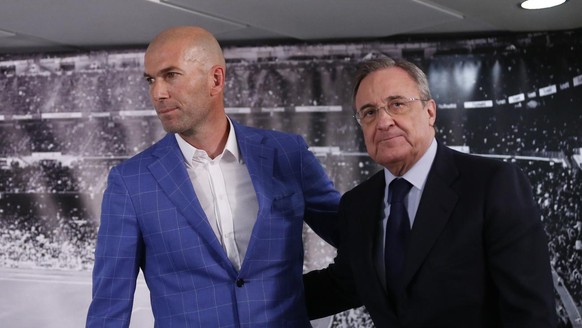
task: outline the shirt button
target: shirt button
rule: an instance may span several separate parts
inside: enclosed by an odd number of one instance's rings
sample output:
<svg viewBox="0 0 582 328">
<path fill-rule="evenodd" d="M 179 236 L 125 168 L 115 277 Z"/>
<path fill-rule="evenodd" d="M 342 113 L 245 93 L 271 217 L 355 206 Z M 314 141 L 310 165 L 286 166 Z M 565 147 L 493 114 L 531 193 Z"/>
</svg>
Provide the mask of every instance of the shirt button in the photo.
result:
<svg viewBox="0 0 582 328">
<path fill-rule="evenodd" d="M 236 282 L 236 286 L 238 287 L 242 287 L 245 283 L 246 282 L 242 279 L 237 279 Z"/>
</svg>

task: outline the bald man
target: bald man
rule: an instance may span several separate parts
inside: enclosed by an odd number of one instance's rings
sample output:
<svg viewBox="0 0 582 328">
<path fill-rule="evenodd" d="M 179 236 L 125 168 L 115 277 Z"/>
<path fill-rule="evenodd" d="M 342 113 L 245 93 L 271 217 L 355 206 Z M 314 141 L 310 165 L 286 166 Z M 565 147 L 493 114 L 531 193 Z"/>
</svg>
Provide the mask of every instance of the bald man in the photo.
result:
<svg viewBox="0 0 582 328">
<path fill-rule="evenodd" d="M 152 309 L 156 327 L 310 327 L 305 307 L 302 277 L 303 254 L 302 229 L 304 220 L 327 240 L 332 237 L 321 232 L 332 231 L 340 196 L 301 136 L 241 126 L 227 116 L 224 109 L 225 61 L 219 44 L 209 32 L 197 27 L 177 27 L 161 32 L 150 44 L 145 53 L 145 78 L 153 105 L 167 135 L 149 148 L 111 170 L 103 200 L 93 275 L 93 299 L 88 312 L 87 327 L 129 327 L 138 271 L 142 270 L 150 292 Z"/>
</svg>

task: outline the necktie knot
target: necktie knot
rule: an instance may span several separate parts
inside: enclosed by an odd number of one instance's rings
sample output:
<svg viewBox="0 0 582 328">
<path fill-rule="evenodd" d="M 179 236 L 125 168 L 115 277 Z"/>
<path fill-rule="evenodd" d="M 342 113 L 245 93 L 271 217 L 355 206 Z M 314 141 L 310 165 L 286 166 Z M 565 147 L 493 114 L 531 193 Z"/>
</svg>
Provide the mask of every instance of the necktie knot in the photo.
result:
<svg viewBox="0 0 582 328">
<path fill-rule="evenodd" d="M 404 199 L 410 190 L 412 186 L 408 181 L 403 178 L 397 178 L 392 181 L 389 186 L 390 194 L 389 204 L 399 203 L 402 203 Z"/>
</svg>

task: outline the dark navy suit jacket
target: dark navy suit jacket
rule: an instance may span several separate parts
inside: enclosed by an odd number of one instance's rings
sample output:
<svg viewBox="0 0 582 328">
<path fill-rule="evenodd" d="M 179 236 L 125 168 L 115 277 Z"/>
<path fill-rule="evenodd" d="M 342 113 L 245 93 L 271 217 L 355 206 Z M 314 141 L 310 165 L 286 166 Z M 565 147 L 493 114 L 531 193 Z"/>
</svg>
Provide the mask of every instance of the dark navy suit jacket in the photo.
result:
<svg viewBox="0 0 582 328">
<path fill-rule="evenodd" d="M 305 276 L 306 297 L 310 316 L 316 318 L 365 304 L 376 327 L 555 327 L 556 321 L 553 287 L 546 238 L 528 179 L 515 165 L 482 157 L 460 153 L 439 144 L 434 162 L 430 170 L 411 232 L 398 294 L 393 298 L 388 296 L 378 279 L 374 264 L 374 243 L 382 206 L 385 184 L 383 170 L 343 196 L 340 205 L 340 244 L 334 264 L 324 270 L 311 272 Z"/>
</svg>

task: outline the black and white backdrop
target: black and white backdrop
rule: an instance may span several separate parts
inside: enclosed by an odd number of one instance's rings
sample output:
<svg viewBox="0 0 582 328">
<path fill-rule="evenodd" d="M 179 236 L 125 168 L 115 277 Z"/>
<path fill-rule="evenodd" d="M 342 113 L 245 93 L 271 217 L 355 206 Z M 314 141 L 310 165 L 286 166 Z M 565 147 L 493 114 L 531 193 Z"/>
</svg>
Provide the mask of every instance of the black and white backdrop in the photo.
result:
<svg viewBox="0 0 582 328">
<path fill-rule="evenodd" d="M 379 54 L 405 58 L 416 63 L 427 72 L 433 96 L 437 103 L 437 136 L 443 142 L 460 150 L 517 163 L 529 176 L 548 237 L 561 327 L 581 327 L 582 295 L 582 30 L 471 37 L 416 38 L 362 42 L 224 47 L 227 64 L 226 107 L 231 118 L 248 125 L 297 133 L 303 135 L 341 193 L 347 191 L 380 169 L 367 156 L 359 127 L 352 116 L 351 97 L 352 77 L 356 64 L 365 58 Z M 90 296 L 90 276 L 102 194 L 109 168 L 157 141 L 164 133 L 150 104 L 143 75 L 143 49 L 122 50 L 67 54 L 41 54 L 0 57 L 0 291 L 0 318 L 8 327 L 82 327 Z M 305 271 L 326 266 L 334 258 L 334 250 L 319 239 L 306 227 L 304 232 L 305 248 Z M 336 315 L 329 320 L 329 327 L 373 327 L 364 308 Z M 142 282 L 138 288 L 132 327 L 151 326 L 146 289 Z"/>
</svg>

